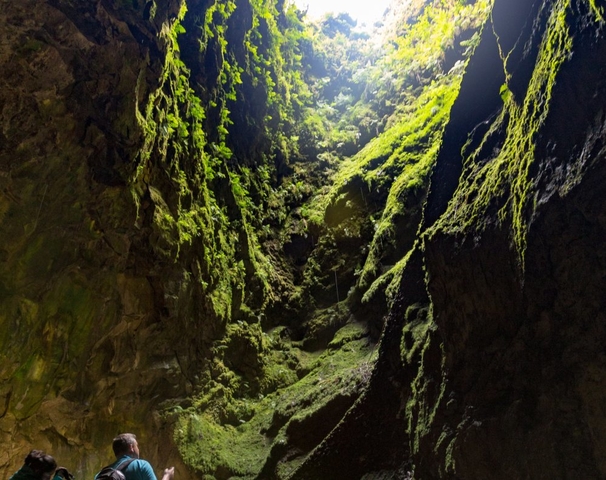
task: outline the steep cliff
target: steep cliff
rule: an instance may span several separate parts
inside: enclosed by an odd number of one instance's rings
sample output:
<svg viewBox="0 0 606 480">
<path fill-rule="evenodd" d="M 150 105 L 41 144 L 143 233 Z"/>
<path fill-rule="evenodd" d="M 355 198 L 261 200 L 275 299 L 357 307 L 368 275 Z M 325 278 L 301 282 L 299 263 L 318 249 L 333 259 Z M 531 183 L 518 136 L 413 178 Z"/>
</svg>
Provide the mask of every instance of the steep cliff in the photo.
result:
<svg viewBox="0 0 606 480">
<path fill-rule="evenodd" d="M 5 477 L 30 447 L 44 448 L 73 462 L 76 470 L 88 473 L 108 456 L 107 439 L 112 433 L 139 423 L 148 425 L 141 436 L 171 437 L 149 413 L 160 397 L 185 395 L 189 387 L 176 355 L 178 343 L 167 344 L 169 328 L 163 327 L 164 291 L 157 291 L 160 275 L 174 269 L 173 262 L 139 253 L 149 248 L 148 235 L 141 220 L 144 207 L 137 208 L 127 184 L 144 135 L 136 116 L 138 103 L 158 87 L 162 75 L 164 44 L 157 35 L 180 11 L 176 2 L 165 2 L 153 12 L 136 2 L 131 5 L 114 5 L 107 2 L 25 2 L 3 2 L 0 18 L 3 41 L 0 104 L 2 131 L 0 140 L 2 236 L 2 365 L 2 464 Z M 170 449 L 152 455 L 175 456 Z"/>
<path fill-rule="evenodd" d="M 600 478 L 604 477 L 603 426 L 603 307 L 602 303 L 603 199 L 603 74 L 604 68 L 603 7 L 593 2 L 496 2 L 453 106 L 433 172 L 419 241 L 409 258 L 382 337 L 379 358 L 366 393 L 293 478 L 360 478 L 359 472 L 375 472 L 362 478 L 404 478 L 414 471 L 414 478 Z"/>
<path fill-rule="evenodd" d="M 0 464 L 5 475 L 16 469 L 25 453 L 34 446 L 51 452 L 80 476 L 90 475 L 111 459 L 110 442 L 117 432 L 128 430 L 138 433 L 144 456 L 158 465 L 176 463 L 179 477 L 209 473 L 221 477 L 258 472 L 270 451 L 271 439 L 258 452 L 243 439 L 241 453 L 252 452 L 252 458 L 226 458 L 202 442 L 204 456 L 192 455 L 203 437 L 196 427 L 215 429 L 212 439 L 228 439 L 237 425 L 254 416 L 248 404 L 295 382 L 313 368 L 314 354 L 291 348 L 288 332 L 312 313 L 294 287 L 297 270 L 289 253 L 290 237 L 309 243 L 300 218 L 289 213 L 311 190 L 298 179 L 291 164 L 300 158 L 298 140 L 306 131 L 301 119 L 311 96 L 299 64 L 306 41 L 298 11 L 277 1 L 223 2 L 56 1 L 3 4 L 2 21 L 1 164 L 2 307 L 1 432 L 4 447 Z M 341 362 L 348 371 L 347 358 L 364 359 L 363 328 L 353 328 L 339 342 L 363 344 Z M 336 402 L 341 411 L 353 402 L 357 388 L 351 374 L 352 391 Z M 270 438 L 271 415 L 255 438 Z M 281 430 L 298 409 L 292 407 L 276 429 Z M 227 453 L 228 440 L 216 448 Z"/>
<path fill-rule="evenodd" d="M 7 478 L 30 448 L 45 448 L 81 477 L 90 476 L 111 458 L 109 442 L 121 430 L 138 434 L 143 454 L 158 468 L 175 463 L 179 478 L 229 479 L 548 478 L 600 478 L 606 475 L 603 376 L 603 241 L 604 71 L 603 7 L 597 0 L 395 2 L 377 41 L 358 34 L 348 17 L 331 17 L 313 27 L 303 24 L 301 12 L 282 0 L 93 0 L 1 1 L 0 18 L 0 328 L 0 468 Z"/>
</svg>

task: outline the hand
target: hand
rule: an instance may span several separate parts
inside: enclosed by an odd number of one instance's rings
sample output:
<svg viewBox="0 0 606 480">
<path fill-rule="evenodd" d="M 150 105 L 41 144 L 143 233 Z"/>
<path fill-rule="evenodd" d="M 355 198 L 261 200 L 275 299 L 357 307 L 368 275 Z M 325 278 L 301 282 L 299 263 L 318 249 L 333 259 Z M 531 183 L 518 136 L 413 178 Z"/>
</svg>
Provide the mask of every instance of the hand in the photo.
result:
<svg viewBox="0 0 606 480">
<path fill-rule="evenodd" d="M 173 480 L 174 476 L 174 467 L 169 467 L 171 468 L 167 468 L 164 470 L 164 474 L 162 480 Z"/>
<path fill-rule="evenodd" d="M 63 479 L 68 480 L 74 480 L 74 476 L 64 467 L 58 467 L 56 471 L 55 470 L 55 475 L 60 475 Z"/>
</svg>

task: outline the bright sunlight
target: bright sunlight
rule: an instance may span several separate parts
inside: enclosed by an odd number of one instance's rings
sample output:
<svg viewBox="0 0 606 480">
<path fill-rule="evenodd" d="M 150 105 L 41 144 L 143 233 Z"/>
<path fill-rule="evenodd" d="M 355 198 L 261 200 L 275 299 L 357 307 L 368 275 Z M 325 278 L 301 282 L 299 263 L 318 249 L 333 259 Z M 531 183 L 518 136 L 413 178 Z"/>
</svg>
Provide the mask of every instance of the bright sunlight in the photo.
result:
<svg viewBox="0 0 606 480">
<path fill-rule="evenodd" d="M 367 26 L 371 26 L 377 21 L 381 19 L 385 11 L 390 4 L 390 0 L 294 0 L 297 7 L 304 11 L 307 10 L 308 17 L 315 18 L 320 17 L 327 13 L 336 13 L 347 12 L 353 19 L 357 20 L 358 25 L 366 24 Z"/>
</svg>

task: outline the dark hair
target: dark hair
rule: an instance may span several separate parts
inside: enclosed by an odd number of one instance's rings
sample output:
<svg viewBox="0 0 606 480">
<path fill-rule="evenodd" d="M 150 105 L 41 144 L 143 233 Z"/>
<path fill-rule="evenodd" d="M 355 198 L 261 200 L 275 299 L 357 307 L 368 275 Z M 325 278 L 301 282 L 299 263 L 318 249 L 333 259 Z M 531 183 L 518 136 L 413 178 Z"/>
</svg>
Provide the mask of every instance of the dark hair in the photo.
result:
<svg viewBox="0 0 606 480">
<path fill-rule="evenodd" d="M 123 433 L 114 438 L 112 445 L 113 450 L 116 457 L 126 454 L 130 451 L 130 446 L 137 443 L 136 436 L 130 433 Z"/>
<path fill-rule="evenodd" d="M 50 455 L 45 454 L 42 450 L 32 450 L 26 457 L 24 463 L 32 469 L 37 476 L 42 477 L 43 474 L 55 471 L 57 467 L 57 464 L 54 458 Z"/>
</svg>

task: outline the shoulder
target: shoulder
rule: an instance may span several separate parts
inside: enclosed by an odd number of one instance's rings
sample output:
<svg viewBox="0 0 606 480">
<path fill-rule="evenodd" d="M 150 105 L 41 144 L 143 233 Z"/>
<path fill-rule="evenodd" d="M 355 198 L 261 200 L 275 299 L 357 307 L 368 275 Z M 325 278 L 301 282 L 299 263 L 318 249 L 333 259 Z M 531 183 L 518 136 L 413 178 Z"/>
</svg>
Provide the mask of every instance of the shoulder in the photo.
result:
<svg viewBox="0 0 606 480">
<path fill-rule="evenodd" d="M 131 462 L 130 466 L 134 466 L 136 468 L 152 468 L 150 463 L 146 460 L 142 459 L 135 459 Z"/>
<path fill-rule="evenodd" d="M 136 475 L 137 479 L 152 480 L 156 480 L 155 474 L 151 465 L 148 461 L 141 459 L 135 459 L 130 463 L 126 469 L 126 472 Z"/>
<path fill-rule="evenodd" d="M 9 480 L 36 480 L 37 478 L 34 473 L 32 469 L 27 466 L 22 466 L 16 473 L 11 476 Z"/>
</svg>

